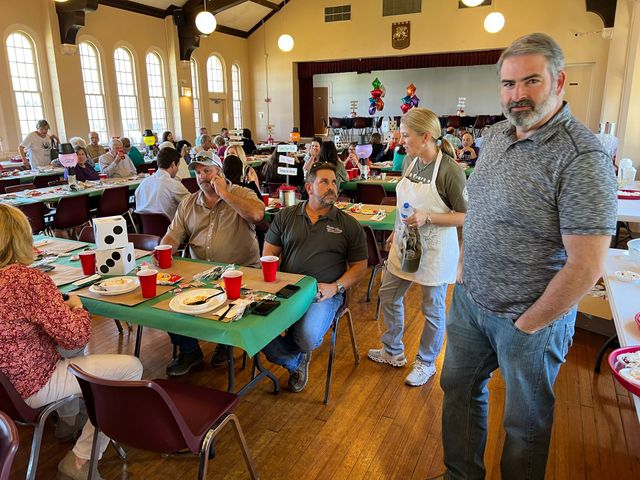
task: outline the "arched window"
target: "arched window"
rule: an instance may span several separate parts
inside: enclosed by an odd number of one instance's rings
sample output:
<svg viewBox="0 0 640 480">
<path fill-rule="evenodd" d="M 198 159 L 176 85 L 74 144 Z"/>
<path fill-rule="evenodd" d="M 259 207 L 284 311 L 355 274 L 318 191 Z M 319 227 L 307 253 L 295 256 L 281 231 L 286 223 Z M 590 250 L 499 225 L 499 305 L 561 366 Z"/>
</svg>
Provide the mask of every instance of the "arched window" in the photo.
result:
<svg viewBox="0 0 640 480">
<path fill-rule="evenodd" d="M 241 85 L 240 70 L 238 65 L 233 64 L 231 69 L 232 79 L 232 98 L 233 112 L 234 128 L 237 129 L 242 128 L 242 115 L 241 100 L 242 102 L 241 93 Z"/>
<path fill-rule="evenodd" d="M 168 129 L 167 124 L 167 118 L 166 103 L 162 62 L 158 54 L 153 52 L 149 52 L 146 57 L 146 62 L 150 102 L 152 123 L 152 128 L 154 132 L 160 133 Z"/>
<path fill-rule="evenodd" d="M 79 45 L 79 50 L 86 105 L 90 131 L 96 131 L 104 142 L 109 138 L 105 107 L 104 96 L 103 80 L 98 52 L 94 45 L 88 42 L 81 42 Z"/>
<path fill-rule="evenodd" d="M 207 63 L 207 68 L 208 88 L 209 92 L 222 93 L 224 92 L 224 73 L 221 61 L 217 56 L 213 55 L 208 58 Z"/>
<path fill-rule="evenodd" d="M 190 62 L 191 68 L 192 90 L 192 96 L 194 113 L 195 129 L 196 135 L 200 134 L 199 133 L 199 128 L 203 126 L 201 122 L 199 99 L 200 97 L 199 91 L 198 70 L 198 66 L 195 60 L 192 58 Z"/>
<path fill-rule="evenodd" d="M 137 94 L 136 89 L 132 55 L 127 49 L 120 47 L 115 50 L 114 55 L 116 78 L 122 125 L 122 135 L 129 138 L 134 145 L 140 143 L 141 139 L 141 133 L 138 114 Z"/>
<path fill-rule="evenodd" d="M 34 129 L 37 121 L 44 118 L 41 87 L 37 64 L 37 57 L 34 42 L 29 36 L 21 32 L 14 32 L 7 37 L 6 44 L 13 89 L 15 97 L 21 136 L 23 138 Z"/>
</svg>

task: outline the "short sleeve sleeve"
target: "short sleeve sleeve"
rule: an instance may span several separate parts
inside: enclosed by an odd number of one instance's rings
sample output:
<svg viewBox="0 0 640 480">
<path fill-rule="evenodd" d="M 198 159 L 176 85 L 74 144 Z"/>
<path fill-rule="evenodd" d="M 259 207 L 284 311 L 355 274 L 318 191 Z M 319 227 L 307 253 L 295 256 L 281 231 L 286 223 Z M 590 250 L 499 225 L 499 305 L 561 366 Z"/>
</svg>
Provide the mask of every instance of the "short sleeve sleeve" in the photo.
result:
<svg viewBox="0 0 640 480">
<path fill-rule="evenodd" d="M 278 247 L 282 247 L 283 245 L 282 241 L 283 211 L 279 211 L 275 216 L 266 234 L 265 238 L 265 242 Z"/>
</svg>

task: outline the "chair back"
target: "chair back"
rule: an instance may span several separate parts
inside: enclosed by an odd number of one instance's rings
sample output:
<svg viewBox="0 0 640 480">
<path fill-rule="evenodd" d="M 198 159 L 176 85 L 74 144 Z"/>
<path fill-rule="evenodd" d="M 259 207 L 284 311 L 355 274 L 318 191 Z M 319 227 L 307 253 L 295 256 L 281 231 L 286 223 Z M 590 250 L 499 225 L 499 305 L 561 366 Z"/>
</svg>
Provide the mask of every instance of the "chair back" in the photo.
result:
<svg viewBox="0 0 640 480">
<path fill-rule="evenodd" d="M 37 234 L 46 230 L 45 218 L 46 208 L 43 203 L 39 202 L 35 203 L 27 204 L 17 206 L 27 217 L 31 226 L 32 232 L 33 234 Z"/>
<path fill-rule="evenodd" d="M 340 129 L 341 127 L 341 119 L 337 117 L 330 117 L 330 127 L 333 129 Z"/>
<path fill-rule="evenodd" d="M 361 203 L 379 205 L 381 204 L 383 198 L 387 196 L 383 186 L 384 185 L 378 184 L 356 183 L 356 196 L 357 202 Z"/>
<path fill-rule="evenodd" d="M 152 235 L 159 236 L 161 239 L 166 233 L 170 224 L 170 220 L 165 215 L 156 213 L 148 213 L 136 212 L 137 216 L 139 217 L 142 228 L 142 233 Z"/>
<path fill-rule="evenodd" d="M 173 401 L 161 387 L 153 381 L 116 381 L 99 378 L 89 374 L 73 363 L 67 368 L 78 379 L 91 423 L 113 440 L 141 449 L 164 453 L 172 453 L 185 448 L 192 448 L 190 442 L 194 437 L 180 414 Z M 196 445 L 192 451 L 198 451 L 200 445 Z"/>
<path fill-rule="evenodd" d="M 17 429 L 11 418 L 6 414 L 0 411 L 0 480 L 9 480 L 9 476 L 12 464 L 19 445 L 19 437 Z"/>
<path fill-rule="evenodd" d="M 387 197 L 383 198 L 380 204 L 381 205 L 392 206 L 396 206 L 397 204 L 397 197 Z"/>
<path fill-rule="evenodd" d="M 365 118 L 363 117 L 355 117 L 353 121 L 353 128 L 358 129 L 363 129 L 367 127 L 367 123 Z"/>
<path fill-rule="evenodd" d="M 183 178 L 181 181 L 190 193 L 194 193 L 198 191 L 200 189 L 199 188 L 196 177 L 190 177 L 188 178 Z"/>
<path fill-rule="evenodd" d="M 60 174 L 52 174 L 50 175 L 39 175 L 34 177 L 33 183 L 35 186 L 35 188 L 40 188 L 49 187 L 49 182 L 60 181 Z"/>
<path fill-rule="evenodd" d="M 5 193 L 13 193 L 21 191 L 34 189 L 37 187 L 32 183 L 26 183 L 28 184 L 23 184 L 8 186 L 5 187 Z"/>
<path fill-rule="evenodd" d="M 40 409 L 34 409 L 27 405 L 22 398 L 13 385 L 1 370 L 0 373 L 0 411 L 5 412 L 9 417 L 15 421 L 32 424 L 37 422 Z"/>
<path fill-rule="evenodd" d="M 144 173 L 148 173 L 149 169 L 154 167 L 151 167 L 151 164 L 143 163 L 141 164 L 136 166 L 136 170 L 138 174 Z"/>
<path fill-rule="evenodd" d="M 379 130 L 381 128 L 384 117 L 383 116 L 379 116 L 381 117 L 378 117 L 376 122 L 375 124 L 375 128 Z"/>
<path fill-rule="evenodd" d="M 6 187 L 17 186 L 15 185 L 20 185 L 20 179 L 18 178 L 14 178 L 12 179 L 0 179 L 0 194 L 6 193 L 5 190 Z"/>
<path fill-rule="evenodd" d="M 95 236 L 94 231 L 92 226 L 86 226 L 84 227 L 83 227 L 79 235 L 78 236 L 78 241 L 82 242 L 91 243 L 95 243 Z"/>
<path fill-rule="evenodd" d="M 159 245 L 162 237 L 156 235 L 144 234 L 128 234 L 128 240 L 134 244 L 134 248 L 142 250 L 152 251 L 155 247 Z"/>
<path fill-rule="evenodd" d="M 448 116 L 447 118 L 447 122 L 446 127 L 448 127 L 459 128 L 461 125 L 461 121 L 459 116 Z"/>
<path fill-rule="evenodd" d="M 125 185 L 121 186 L 113 187 L 105 189 L 101 195 L 98 211 L 98 217 L 105 217 L 126 214 L 129 208 L 129 187 Z"/>
<path fill-rule="evenodd" d="M 368 267 L 374 267 L 382 264 L 383 258 L 379 249 L 377 241 L 373 229 L 369 226 L 362 226 L 365 233 L 367 243 L 368 255 Z"/>
<path fill-rule="evenodd" d="M 82 225 L 89 220 L 89 196 L 85 194 L 76 196 L 62 197 L 58 203 L 53 220 L 52 227 L 55 229 L 66 229 Z"/>
</svg>

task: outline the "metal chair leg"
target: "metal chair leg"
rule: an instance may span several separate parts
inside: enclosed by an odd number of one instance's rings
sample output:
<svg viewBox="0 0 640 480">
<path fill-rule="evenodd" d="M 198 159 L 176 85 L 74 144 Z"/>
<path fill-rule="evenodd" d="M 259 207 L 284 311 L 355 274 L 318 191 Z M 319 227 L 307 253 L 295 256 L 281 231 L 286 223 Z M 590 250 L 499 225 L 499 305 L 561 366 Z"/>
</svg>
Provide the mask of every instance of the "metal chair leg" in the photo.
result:
<svg viewBox="0 0 640 480">
<path fill-rule="evenodd" d="M 377 300 L 376 311 L 376 315 L 375 320 L 378 321 L 380 317 L 381 309 L 381 303 L 380 296 L 378 296 Z"/>
<path fill-rule="evenodd" d="M 354 361 L 356 365 L 359 365 L 359 353 L 357 343 L 355 336 L 355 332 L 351 313 L 349 309 L 347 309 L 346 313 L 348 321 L 348 325 L 350 333 L 351 340 L 354 357 Z"/>
<path fill-rule="evenodd" d="M 89 470 L 88 480 L 92 480 L 98 477 L 98 473 L 97 469 L 98 463 L 98 436 L 100 431 L 98 427 L 94 427 L 94 433 L 92 443 L 91 457 L 90 461 Z"/>
<path fill-rule="evenodd" d="M 43 418 L 41 417 L 35 427 L 33 437 L 29 461 L 27 469 L 26 480 L 35 480 L 40 448 L 43 435 L 44 425 L 46 420 L 46 416 Z"/>
<path fill-rule="evenodd" d="M 258 480 L 259 478 L 255 464 L 251 455 L 244 435 L 240 424 L 238 419 L 234 414 L 230 414 L 222 423 L 229 421 L 233 422 L 235 428 L 235 432 L 238 439 L 241 445 L 243 455 L 252 480 Z"/>
<path fill-rule="evenodd" d="M 610 348 L 617 348 L 616 345 L 619 346 L 618 338 L 617 334 L 615 334 L 608 338 L 602 346 L 599 351 L 596 358 L 595 362 L 594 371 L 599 374 L 600 373 L 602 360 L 606 352 Z"/>
<path fill-rule="evenodd" d="M 340 317 L 335 317 L 333 324 L 333 328 L 330 347 L 330 351 L 328 365 L 327 376 L 325 390 L 325 394 L 323 403 L 326 405 L 329 403 L 330 392 L 332 379 L 332 372 L 335 353 L 335 349 L 337 334 L 337 329 L 339 322 Z"/>
<path fill-rule="evenodd" d="M 125 451 L 119 443 L 112 439 L 111 438 L 110 443 L 114 448 L 118 456 L 122 461 L 126 461 L 126 453 Z"/>
<path fill-rule="evenodd" d="M 119 334 L 123 334 L 123 328 L 121 322 L 117 319 L 113 319 L 113 320 L 116 325 L 117 329 L 119 333 Z"/>
<path fill-rule="evenodd" d="M 376 271 L 376 267 L 373 267 L 372 270 L 368 285 L 367 293 L 365 301 L 370 303 L 371 297 L 371 293 L 375 277 Z"/>
<path fill-rule="evenodd" d="M 135 344 L 134 351 L 134 356 L 138 357 L 139 359 L 140 353 L 141 343 L 143 330 L 143 326 L 138 324 L 137 328 Z"/>
</svg>

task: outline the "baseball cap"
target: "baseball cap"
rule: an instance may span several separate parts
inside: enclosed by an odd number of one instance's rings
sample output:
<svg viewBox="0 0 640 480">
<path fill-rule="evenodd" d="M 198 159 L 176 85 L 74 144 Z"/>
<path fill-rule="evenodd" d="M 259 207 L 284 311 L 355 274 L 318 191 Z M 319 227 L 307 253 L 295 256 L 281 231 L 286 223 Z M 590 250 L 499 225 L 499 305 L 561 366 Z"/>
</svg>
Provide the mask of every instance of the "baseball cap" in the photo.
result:
<svg viewBox="0 0 640 480">
<path fill-rule="evenodd" d="M 161 150 L 165 148 L 171 148 L 175 150 L 175 147 L 173 143 L 169 141 L 164 141 L 166 142 L 163 142 L 158 145 L 158 149 Z"/>
<path fill-rule="evenodd" d="M 204 150 L 197 153 L 195 158 L 193 159 L 189 165 L 189 170 L 195 170 L 195 163 L 207 166 L 215 166 L 222 169 L 222 162 L 219 156 L 210 151 L 204 151 Z"/>
</svg>

